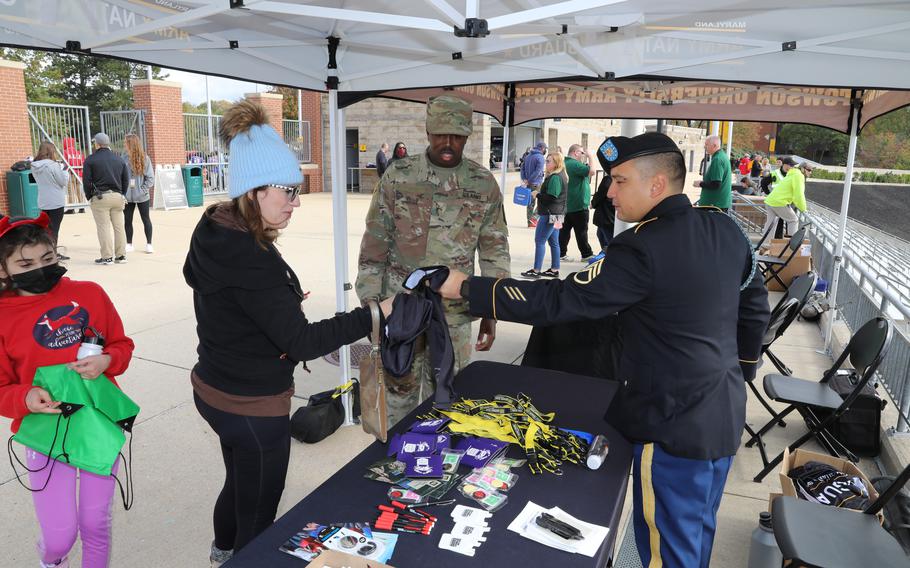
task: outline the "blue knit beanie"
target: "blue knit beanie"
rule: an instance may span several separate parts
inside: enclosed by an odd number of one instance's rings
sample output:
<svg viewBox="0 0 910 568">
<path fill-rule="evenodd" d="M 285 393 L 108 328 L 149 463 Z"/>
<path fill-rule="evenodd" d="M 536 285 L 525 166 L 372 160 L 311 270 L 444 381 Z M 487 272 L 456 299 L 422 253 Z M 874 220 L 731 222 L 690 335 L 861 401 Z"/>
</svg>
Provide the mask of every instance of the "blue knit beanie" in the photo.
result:
<svg viewBox="0 0 910 568">
<path fill-rule="evenodd" d="M 235 199 L 256 188 L 270 184 L 291 185 L 301 185 L 303 180 L 297 159 L 277 133 L 269 124 L 268 117 L 264 108 L 256 103 L 246 100 L 236 104 L 225 112 L 220 128 L 220 134 L 224 143 L 229 146 L 229 196 Z"/>
</svg>

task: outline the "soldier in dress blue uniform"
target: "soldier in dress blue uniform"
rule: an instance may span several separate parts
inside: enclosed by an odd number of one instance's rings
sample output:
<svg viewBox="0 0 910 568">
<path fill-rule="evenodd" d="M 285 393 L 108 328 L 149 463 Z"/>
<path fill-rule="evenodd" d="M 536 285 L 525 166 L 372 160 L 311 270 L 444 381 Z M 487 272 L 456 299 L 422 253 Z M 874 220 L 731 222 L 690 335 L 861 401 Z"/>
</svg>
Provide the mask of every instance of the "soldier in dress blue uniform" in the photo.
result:
<svg viewBox="0 0 910 568">
<path fill-rule="evenodd" d="M 694 208 L 682 193 L 686 174 L 683 156 L 674 142 L 662 133 L 647 133 L 633 138 L 611 137 L 601 145 L 597 157 L 614 178 L 608 194 L 621 220 L 639 224 L 612 240 L 604 258 L 563 281 L 526 281 L 467 276 L 454 270 L 441 291 L 445 298 L 467 298 L 473 315 L 542 326 L 618 314 L 623 342 L 616 375 L 621 385 L 606 414 L 605 419 L 634 443 L 633 486 L 635 535 L 643 566 L 691 568 L 709 566 L 719 504 L 732 459 L 740 443 L 744 425 L 746 397 L 744 377 L 753 378 L 769 313 L 766 288 L 755 270 L 750 242 L 732 219 L 715 208 Z"/>
</svg>

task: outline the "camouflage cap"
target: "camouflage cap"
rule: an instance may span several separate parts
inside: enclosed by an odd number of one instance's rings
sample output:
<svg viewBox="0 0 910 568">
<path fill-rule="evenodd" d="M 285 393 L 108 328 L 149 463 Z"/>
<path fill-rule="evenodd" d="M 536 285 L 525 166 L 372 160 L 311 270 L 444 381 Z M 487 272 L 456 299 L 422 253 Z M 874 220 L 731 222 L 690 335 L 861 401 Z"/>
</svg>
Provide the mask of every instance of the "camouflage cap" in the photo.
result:
<svg viewBox="0 0 910 568">
<path fill-rule="evenodd" d="M 427 108 L 426 131 L 430 134 L 451 134 L 463 136 L 470 136 L 472 132 L 472 106 L 466 100 L 450 95 L 440 95 L 428 99 Z"/>
</svg>

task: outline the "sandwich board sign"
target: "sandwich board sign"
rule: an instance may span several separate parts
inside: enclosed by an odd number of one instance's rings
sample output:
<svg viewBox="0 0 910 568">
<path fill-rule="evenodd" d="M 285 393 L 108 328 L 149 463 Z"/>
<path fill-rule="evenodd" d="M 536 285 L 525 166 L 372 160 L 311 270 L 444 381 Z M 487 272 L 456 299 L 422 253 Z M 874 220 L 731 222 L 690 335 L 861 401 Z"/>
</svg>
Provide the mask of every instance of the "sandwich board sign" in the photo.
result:
<svg viewBox="0 0 910 568">
<path fill-rule="evenodd" d="M 180 164 L 173 164 L 171 165 L 158 165 L 156 168 L 154 201 L 153 205 L 154 209 L 162 209 L 166 210 L 188 208 L 188 203 Z"/>
</svg>

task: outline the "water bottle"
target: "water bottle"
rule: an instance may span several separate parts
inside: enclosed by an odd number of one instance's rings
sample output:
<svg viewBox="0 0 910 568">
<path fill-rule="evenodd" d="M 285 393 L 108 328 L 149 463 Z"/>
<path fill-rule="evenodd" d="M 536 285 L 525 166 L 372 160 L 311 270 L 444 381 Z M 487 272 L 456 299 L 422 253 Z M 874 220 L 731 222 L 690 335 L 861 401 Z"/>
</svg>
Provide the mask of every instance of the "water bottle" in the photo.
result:
<svg viewBox="0 0 910 568">
<path fill-rule="evenodd" d="M 586 459 L 586 464 L 589 469 L 596 470 L 602 465 L 608 453 L 609 447 L 607 438 L 602 434 L 597 434 L 589 447 Z"/>
<path fill-rule="evenodd" d="M 766 511 L 760 513 L 759 520 L 759 524 L 752 533 L 749 553 L 748 568 L 779 568 L 782 564 L 783 558 L 774 537 L 771 521 L 771 513 Z"/>
<path fill-rule="evenodd" d="M 90 326 L 83 332 L 82 344 L 80 344 L 77 355 L 77 360 L 80 360 L 90 356 L 99 355 L 103 353 L 104 339 L 102 334 Z M 92 335 L 88 335 L 90 331 Z"/>
</svg>

